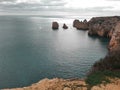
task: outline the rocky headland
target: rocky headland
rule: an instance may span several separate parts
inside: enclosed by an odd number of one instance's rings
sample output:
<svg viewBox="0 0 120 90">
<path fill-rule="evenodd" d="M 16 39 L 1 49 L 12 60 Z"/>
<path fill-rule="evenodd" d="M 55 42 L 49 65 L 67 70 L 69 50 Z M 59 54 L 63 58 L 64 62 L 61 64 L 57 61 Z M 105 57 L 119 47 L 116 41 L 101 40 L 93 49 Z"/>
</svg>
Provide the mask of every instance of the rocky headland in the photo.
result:
<svg viewBox="0 0 120 90">
<path fill-rule="evenodd" d="M 88 34 L 92 36 L 94 35 L 97 36 L 106 37 L 110 37 L 111 38 L 113 33 L 115 30 L 116 25 L 117 25 L 120 20 L 120 17 L 118 16 L 114 16 L 112 17 L 94 17 L 88 22 L 89 24 L 89 33 Z"/>
<path fill-rule="evenodd" d="M 119 50 L 118 49 L 120 46 L 120 16 L 114 16 L 112 17 L 95 17 L 93 18 L 88 22 L 89 24 L 88 34 L 91 36 L 95 36 L 106 37 L 111 39 L 109 44 L 108 47 L 108 48 L 110 52 L 115 50 Z"/>
<path fill-rule="evenodd" d="M 93 80 L 90 82 L 94 82 L 96 83 L 95 79 L 99 79 L 100 78 L 99 75 L 101 74 L 94 74 L 94 72 L 100 71 L 102 72 L 106 70 L 109 70 L 113 72 L 115 71 L 120 72 L 120 17 L 118 16 L 115 16 L 111 17 L 95 17 L 93 18 L 89 21 L 84 20 L 84 22 L 80 22 L 79 20 L 75 20 L 73 23 L 73 27 L 78 28 L 76 29 L 88 30 L 88 34 L 91 36 L 95 36 L 106 37 L 111 39 L 108 46 L 109 52 L 107 56 L 94 64 L 91 71 L 92 71 L 93 75 L 92 78 L 88 79 L 88 81 L 92 79 Z M 104 79 L 100 84 L 90 86 L 89 83 L 88 84 L 84 78 L 84 80 L 78 79 L 57 79 L 59 78 L 51 79 L 44 79 L 37 83 L 27 87 L 22 88 L 6 89 L 2 89 L 5 90 L 120 90 L 120 79 L 118 76 L 117 78 L 115 77 L 120 75 L 118 74 L 114 77 L 110 78 L 109 76 L 105 76 L 109 74 L 110 73 L 104 74 L 103 75 L 104 77 L 109 79 L 110 83 L 105 83 Z M 55 29 L 59 27 L 57 26 L 59 25 L 55 24 Z M 95 77 L 98 76 L 98 78 Z M 110 75 L 111 77 L 111 74 Z"/>
<path fill-rule="evenodd" d="M 88 30 L 88 35 L 93 36 L 106 37 L 111 39 L 109 44 L 108 47 L 109 51 L 113 51 L 118 49 L 120 46 L 120 16 L 112 16 L 110 17 L 93 17 L 91 20 L 87 21 L 86 18 L 83 22 L 78 20 L 74 20 L 73 23 L 73 27 L 77 28 L 75 29 L 84 30 Z"/>
</svg>

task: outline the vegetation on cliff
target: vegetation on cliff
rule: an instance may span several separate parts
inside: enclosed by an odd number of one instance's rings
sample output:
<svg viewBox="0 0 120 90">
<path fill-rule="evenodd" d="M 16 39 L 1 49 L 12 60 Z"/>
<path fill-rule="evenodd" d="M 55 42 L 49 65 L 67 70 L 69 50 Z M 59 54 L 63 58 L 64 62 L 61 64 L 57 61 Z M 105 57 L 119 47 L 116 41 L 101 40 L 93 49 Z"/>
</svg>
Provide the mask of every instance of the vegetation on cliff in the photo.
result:
<svg viewBox="0 0 120 90">
<path fill-rule="evenodd" d="M 90 73 L 87 77 L 86 82 L 90 85 L 92 86 L 100 84 L 104 82 L 105 83 L 109 83 L 110 82 L 109 78 L 111 77 L 112 78 L 117 78 L 115 77 L 120 78 L 120 50 L 115 51 L 108 54 L 110 55 L 108 55 L 104 58 L 99 60 L 100 61 L 95 62 L 95 63 L 92 67 L 92 69 Z"/>
</svg>

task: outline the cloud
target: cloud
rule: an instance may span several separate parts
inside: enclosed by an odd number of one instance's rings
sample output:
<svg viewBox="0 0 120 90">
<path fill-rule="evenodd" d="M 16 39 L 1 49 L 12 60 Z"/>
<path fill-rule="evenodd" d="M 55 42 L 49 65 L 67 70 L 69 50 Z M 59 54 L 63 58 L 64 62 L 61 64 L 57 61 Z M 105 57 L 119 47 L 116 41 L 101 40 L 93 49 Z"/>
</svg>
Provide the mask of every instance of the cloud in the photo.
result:
<svg viewBox="0 0 120 90">
<path fill-rule="evenodd" d="M 0 9 L 2 13 L 7 13 L 5 12 L 9 13 L 10 12 L 19 13 L 23 12 L 24 13 L 36 11 L 37 14 L 37 12 L 46 11 L 56 11 L 61 9 L 62 11 L 66 3 L 64 0 L 5 0 L 7 1 L 1 0 L 0 3 Z"/>
<path fill-rule="evenodd" d="M 63 12 L 60 14 L 69 12 L 76 14 L 100 14 L 102 13 L 107 14 L 113 12 L 112 14 L 119 14 L 120 16 L 119 11 L 120 11 L 119 4 L 115 2 L 120 0 L 113 0 L 115 1 L 109 0 L 97 0 L 99 1 L 93 0 L 88 0 L 90 1 L 86 0 L 0 0 L 0 13 L 9 13 L 7 14 L 11 13 L 20 14 L 24 13 L 29 14 L 34 12 L 35 15 L 36 13 L 41 14 L 43 12 L 52 12 L 53 14 L 61 12 Z"/>
<path fill-rule="evenodd" d="M 8 2 L 12 2 L 17 0 L 0 0 L 0 2 L 4 2 L 4 1 Z"/>
<path fill-rule="evenodd" d="M 120 0 L 105 0 L 108 1 L 120 1 Z"/>
</svg>

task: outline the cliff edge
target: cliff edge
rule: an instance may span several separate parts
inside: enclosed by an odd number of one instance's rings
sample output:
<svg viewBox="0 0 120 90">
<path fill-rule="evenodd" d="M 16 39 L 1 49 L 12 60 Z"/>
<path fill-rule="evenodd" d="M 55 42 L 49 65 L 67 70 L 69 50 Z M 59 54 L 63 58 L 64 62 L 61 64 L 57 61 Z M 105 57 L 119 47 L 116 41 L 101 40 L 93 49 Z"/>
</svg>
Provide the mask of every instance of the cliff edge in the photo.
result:
<svg viewBox="0 0 120 90">
<path fill-rule="evenodd" d="M 111 38 L 114 31 L 115 31 L 115 27 L 116 25 L 120 20 L 120 16 L 115 16 L 111 17 L 93 17 L 89 22 L 89 30 L 88 34 L 92 36 L 94 35 L 104 37 L 110 37 Z"/>
<path fill-rule="evenodd" d="M 115 79 L 111 79 L 111 83 L 106 84 L 102 84 L 94 86 L 90 88 L 90 86 L 86 84 L 84 80 L 77 79 L 73 80 L 72 79 L 70 80 L 71 79 L 68 80 L 55 78 L 53 79 L 44 79 L 39 82 L 27 87 L 20 88 L 8 89 L 2 89 L 5 90 L 120 90 L 120 79 L 116 78 Z"/>
<path fill-rule="evenodd" d="M 120 50 L 120 23 L 119 21 L 115 27 L 115 30 L 112 35 L 108 48 L 109 50 L 113 52 L 113 51 Z"/>
</svg>

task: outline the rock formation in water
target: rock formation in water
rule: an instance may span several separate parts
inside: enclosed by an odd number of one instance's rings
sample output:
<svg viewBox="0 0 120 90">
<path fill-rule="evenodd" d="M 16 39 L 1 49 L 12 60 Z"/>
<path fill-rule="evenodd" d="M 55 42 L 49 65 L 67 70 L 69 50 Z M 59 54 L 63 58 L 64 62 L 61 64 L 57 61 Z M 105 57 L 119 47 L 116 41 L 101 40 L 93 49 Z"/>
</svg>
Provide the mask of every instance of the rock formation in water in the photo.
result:
<svg viewBox="0 0 120 90">
<path fill-rule="evenodd" d="M 52 25 L 52 29 L 55 30 L 59 28 L 59 26 L 58 22 L 53 22 Z"/>
<path fill-rule="evenodd" d="M 68 29 L 68 26 L 65 24 L 63 24 L 63 29 Z"/>
<path fill-rule="evenodd" d="M 78 20 L 74 20 L 73 23 L 73 27 L 74 27 L 79 30 L 88 30 L 88 23 L 86 19 L 82 22 L 81 20 L 81 22 Z"/>
<path fill-rule="evenodd" d="M 120 21 L 120 17 L 118 16 L 114 16 L 112 17 L 96 17 L 92 18 L 89 22 L 89 30 L 88 34 L 91 35 L 95 35 L 103 37 L 112 37 L 113 32 L 115 31 L 115 27 L 118 22 Z"/>
</svg>

